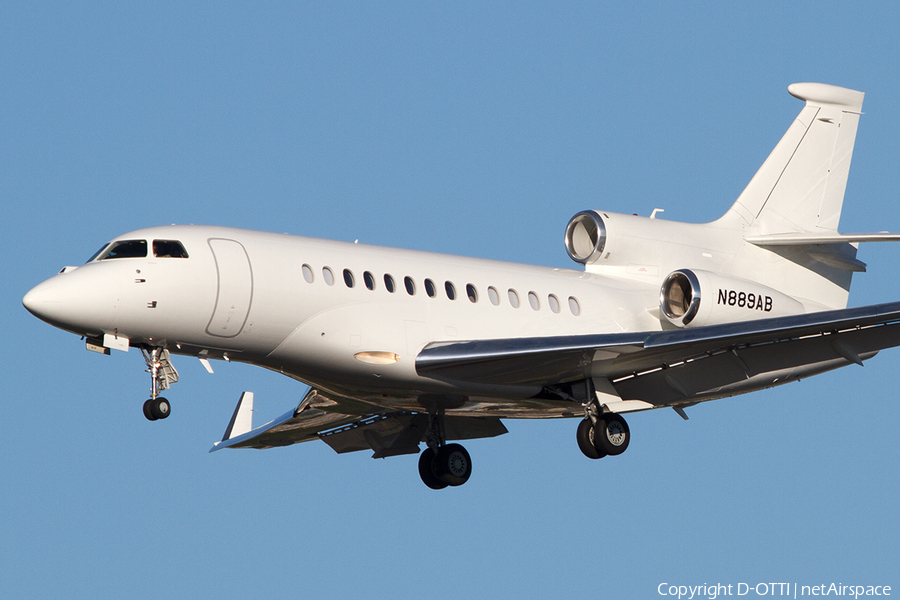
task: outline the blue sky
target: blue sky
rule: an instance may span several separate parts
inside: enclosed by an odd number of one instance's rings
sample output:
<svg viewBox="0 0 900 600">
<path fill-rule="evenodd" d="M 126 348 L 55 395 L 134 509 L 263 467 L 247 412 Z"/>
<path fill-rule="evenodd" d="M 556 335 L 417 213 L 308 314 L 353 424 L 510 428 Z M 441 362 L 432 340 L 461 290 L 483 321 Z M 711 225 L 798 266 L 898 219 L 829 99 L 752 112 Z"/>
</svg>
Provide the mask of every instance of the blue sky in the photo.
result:
<svg viewBox="0 0 900 600">
<path fill-rule="evenodd" d="M 507 421 L 510 435 L 467 443 L 475 468 L 466 486 L 435 494 L 418 480 L 415 456 L 373 461 L 366 452 L 340 456 L 318 441 L 279 450 L 206 452 L 223 431 L 242 390 L 255 391 L 259 419 L 275 417 L 298 403 L 306 388 L 285 378 L 243 365 L 217 363 L 211 376 L 195 360 L 176 360 L 183 379 L 170 392 L 173 418 L 149 424 L 140 413 L 150 385 L 139 353 L 86 353 L 80 340 L 33 319 L 20 305 L 24 292 L 65 265 L 80 264 L 110 237 L 148 225 L 208 223 L 569 267 L 561 236 L 571 215 L 588 208 L 647 215 L 659 206 L 667 219 L 700 222 L 715 219 L 732 203 L 802 106 L 785 91 L 795 80 L 833 83 L 867 92 L 841 224 L 842 232 L 900 230 L 900 121 L 893 118 L 900 104 L 900 5 L 891 2 L 845 3 L 453 3 L 452 7 L 412 3 L 149 3 L 3 3 L 0 7 L 0 193 L 3 251 L 0 454 L 0 596 L 13 598 L 470 597 L 657 597 L 658 584 L 790 582 L 891 585 L 900 590 L 900 459 L 897 351 L 887 351 L 871 361 L 785 387 L 694 407 L 685 423 L 671 410 L 631 416 L 632 445 L 622 457 L 595 462 L 582 457 L 573 438 L 577 421 Z M 859 252 L 870 271 L 854 278 L 851 306 L 899 300 L 898 246 L 872 243 Z"/>
</svg>

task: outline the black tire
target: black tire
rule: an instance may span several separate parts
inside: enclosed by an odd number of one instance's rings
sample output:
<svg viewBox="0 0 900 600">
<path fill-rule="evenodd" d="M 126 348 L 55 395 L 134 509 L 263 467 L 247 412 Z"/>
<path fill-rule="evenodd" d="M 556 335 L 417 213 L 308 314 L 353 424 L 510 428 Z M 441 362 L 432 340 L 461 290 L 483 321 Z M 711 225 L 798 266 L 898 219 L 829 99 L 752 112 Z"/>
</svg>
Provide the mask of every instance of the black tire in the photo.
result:
<svg viewBox="0 0 900 600">
<path fill-rule="evenodd" d="M 605 451 L 608 455 L 613 456 L 621 454 L 627 449 L 630 441 L 630 432 L 626 422 L 622 417 L 617 414 L 611 413 L 603 414 L 598 420 L 595 429 L 594 442 L 598 451 Z"/>
<path fill-rule="evenodd" d="M 583 419 L 579 424 L 577 429 L 576 436 L 579 448 L 585 456 L 591 459 L 601 459 L 607 454 L 598 450 L 594 443 L 594 436 L 593 425 L 589 419 Z"/>
<path fill-rule="evenodd" d="M 144 402 L 143 407 L 143 415 L 150 421 L 154 421 L 158 418 L 154 416 L 151 407 L 153 400 L 149 399 Z"/>
<path fill-rule="evenodd" d="M 418 463 L 419 474 L 424 484 L 429 488 L 437 490 L 446 488 L 448 484 L 439 479 L 435 473 L 433 467 L 435 456 L 435 452 L 430 448 L 426 448 L 420 455 Z"/>
<path fill-rule="evenodd" d="M 469 479 L 472 469 L 471 459 L 468 453 L 462 445 L 458 444 L 449 444 L 440 448 L 437 453 L 434 463 L 434 471 L 440 480 L 451 486 L 458 486 L 463 484 Z"/>
<path fill-rule="evenodd" d="M 160 397 L 151 402 L 150 408 L 151 412 L 156 419 L 165 419 L 170 415 L 171 407 L 166 398 Z"/>
</svg>

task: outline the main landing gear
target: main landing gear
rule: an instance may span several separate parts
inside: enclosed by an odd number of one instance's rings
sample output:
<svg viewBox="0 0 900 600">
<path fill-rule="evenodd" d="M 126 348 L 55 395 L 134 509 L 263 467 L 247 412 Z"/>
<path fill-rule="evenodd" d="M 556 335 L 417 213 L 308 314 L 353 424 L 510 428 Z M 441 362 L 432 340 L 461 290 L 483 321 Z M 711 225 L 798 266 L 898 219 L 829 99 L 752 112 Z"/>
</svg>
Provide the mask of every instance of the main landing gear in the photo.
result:
<svg viewBox="0 0 900 600">
<path fill-rule="evenodd" d="M 429 423 L 425 441 L 428 446 L 420 455 L 418 465 L 420 477 L 427 487 L 437 490 L 452 486 L 459 486 L 463 484 L 469 479 L 472 469 L 472 464 L 470 456 L 463 446 L 456 443 L 446 444 L 444 440 L 442 418 L 437 415 L 429 415 Z"/>
<path fill-rule="evenodd" d="M 148 367 L 147 371 L 151 376 L 151 398 L 145 401 L 143 405 L 143 414 L 148 420 L 153 421 L 167 418 L 171 411 L 171 406 L 167 399 L 159 396 L 159 392 L 169 388 L 171 384 L 178 381 L 178 374 L 171 362 L 169 353 L 166 349 L 158 347 L 140 348 Z"/>
<path fill-rule="evenodd" d="M 630 441 L 630 433 L 627 423 L 620 415 L 613 413 L 599 413 L 588 407 L 586 411 L 586 418 L 579 423 L 576 434 L 578 445 L 584 455 L 592 459 L 598 459 L 608 455 L 612 456 L 622 454 L 627 448 Z"/>
</svg>

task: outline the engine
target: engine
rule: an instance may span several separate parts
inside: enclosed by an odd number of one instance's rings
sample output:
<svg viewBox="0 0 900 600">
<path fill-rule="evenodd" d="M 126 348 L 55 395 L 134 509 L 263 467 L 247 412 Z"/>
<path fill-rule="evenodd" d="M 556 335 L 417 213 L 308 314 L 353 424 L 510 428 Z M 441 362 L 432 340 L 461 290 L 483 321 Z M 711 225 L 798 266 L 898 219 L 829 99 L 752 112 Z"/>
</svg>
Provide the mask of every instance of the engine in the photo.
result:
<svg viewBox="0 0 900 600">
<path fill-rule="evenodd" d="M 722 230 L 699 225 L 604 211 L 588 210 L 577 213 L 568 223 L 565 234 L 565 244 L 568 256 L 590 271 L 623 276 L 645 274 L 657 277 L 676 268 L 699 249 L 722 247 L 722 242 L 715 237 L 722 235 Z"/>
<path fill-rule="evenodd" d="M 566 227 L 565 244 L 568 255 L 589 272 L 614 278 L 639 281 L 659 288 L 660 317 L 677 327 L 696 327 L 807 313 L 805 305 L 793 296 L 770 287 L 787 285 L 795 294 L 804 290 L 802 284 L 784 278 L 784 260 L 777 264 L 768 261 L 768 252 L 753 247 L 741 257 L 737 255 L 745 243 L 742 230 L 715 224 L 694 224 L 595 210 L 585 210 L 574 215 Z M 755 279 L 764 279 L 766 284 L 734 276 L 729 273 L 748 274 Z M 802 279 L 807 270 L 803 268 L 798 275 Z"/>
<path fill-rule="evenodd" d="M 664 280 L 660 290 L 660 311 L 669 322 L 678 327 L 713 325 L 734 322 L 801 314 L 806 312 L 803 304 L 795 299 L 761 284 L 700 270 L 681 269 L 670 273 Z"/>
</svg>

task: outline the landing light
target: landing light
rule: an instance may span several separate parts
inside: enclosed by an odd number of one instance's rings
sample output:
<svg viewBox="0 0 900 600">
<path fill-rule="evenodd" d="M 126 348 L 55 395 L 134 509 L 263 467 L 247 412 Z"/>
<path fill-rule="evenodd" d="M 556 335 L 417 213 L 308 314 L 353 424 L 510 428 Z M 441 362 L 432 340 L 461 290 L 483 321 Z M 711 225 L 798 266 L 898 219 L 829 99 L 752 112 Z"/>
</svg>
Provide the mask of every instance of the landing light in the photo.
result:
<svg viewBox="0 0 900 600">
<path fill-rule="evenodd" d="M 394 364 L 400 360 L 400 356 L 396 353 L 375 351 L 358 352 L 353 357 L 364 363 L 376 365 L 381 365 Z"/>
</svg>

